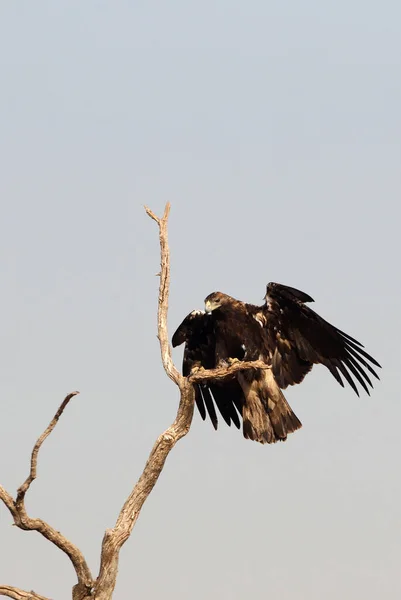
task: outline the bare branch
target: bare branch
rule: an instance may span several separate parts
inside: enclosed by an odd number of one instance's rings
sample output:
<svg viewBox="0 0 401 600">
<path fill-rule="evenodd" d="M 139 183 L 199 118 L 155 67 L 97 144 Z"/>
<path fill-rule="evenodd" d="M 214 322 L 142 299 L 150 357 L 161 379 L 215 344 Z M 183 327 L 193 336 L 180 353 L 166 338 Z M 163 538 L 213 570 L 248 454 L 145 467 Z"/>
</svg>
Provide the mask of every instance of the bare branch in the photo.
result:
<svg viewBox="0 0 401 600">
<path fill-rule="evenodd" d="M 49 599 L 32 591 L 27 591 L 11 586 L 0 585 L 0 596 L 5 596 L 11 598 L 15 600 L 49 600 Z"/>
<path fill-rule="evenodd" d="M 181 396 L 177 416 L 174 422 L 157 440 L 150 454 L 142 474 L 122 508 L 118 517 L 114 528 L 106 531 L 102 542 L 101 563 L 98 578 L 95 585 L 95 600 L 110 600 L 116 582 L 120 550 L 129 537 L 140 513 L 141 508 L 153 489 L 164 466 L 167 456 L 177 442 L 188 433 L 192 420 L 194 408 L 194 388 L 191 382 L 180 374 L 173 364 L 169 342 L 167 324 L 170 270 L 167 224 L 171 204 L 167 203 L 162 218 L 157 217 L 149 208 L 145 207 L 147 214 L 159 225 L 159 233 L 161 256 L 161 265 L 158 306 L 158 335 L 163 365 L 166 373 L 179 387 Z"/>
<path fill-rule="evenodd" d="M 25 495 L 31 484 L 35 480 L 37 473 L 37 463 L 38 453 L 43 442 L 48 437 L 55 427 L 64 410 L 72 398 L 80 392 L 74 391 L 66 396 L 49 425 L 38 439 L 34 446 L 31 456 L 31 461 L 30 474 L 18 490 L 16 502 L 17 508 L 24 499 Z"/>
<path fill-rule="evenodd" d="M 213 369 L 208 369 L 208 370 L 201 368 L 193 372 L 189 377 L 189 381 L 194 384 L 204 381 L 213 380 L 224 379 L 240 371 L 251 369 L 267 369 L 271 367 L 262 361 L 252 361 L 246 362 L 238 361 L 228 366 L 224 366 Z"/>
<path fill-rule="evenodd" d="M 153 219 L 159 226 L 160 224 L 160 218 L 155 215 L 151 209 L 150 209 L 146 206 L 145 205 L 145 210 L 149 217 Z"/>
<path fill-rule="evenodd" d="M 170 208 L 170 204 L 167 202 L 164 213 L 162 218 L 157 217 L 149 208 L 145 207 L 146 212 L 152 219 L 156 221 L 159 227 L 159 235 L 161 255 L 161 265 L 159 291 L 158 306 L 158 337 L 160 344 L 162 362 L 167 375 L 171 379 L 179 386 L 183 384 L 183 378 L 173 364 L 168 336 L 167 321 L 170 279 L 170 255 L 168 241 L 168 220 Z"/>
<path fill-rule="evenodd" d="M 93 578 L 81 551 L 62 534 L 40 518 L 30 518 L 27 514 L 23 502 L 16 510 L 14 517 L 15 525 L 24 530 L 37 531 L 61 550 L 70 558 L 76 573 L 80 585 L 87 590 L 91 589 L 93 585 Z"/>
<path fill-rule="evenodd" d="M 50 424 L 37 441 L 32 451 L 30 473 L 18 490 L 16 500 L 0 485 L 0 498 L 12 514 L 15 524 L 22 529 L 37 531 L 67 554 L 73 564 L 78 580 L 73 589 L 73 600 L 110 600 L 116 583 L 120 550 L 130 535 L 144 503 L 153 489 L 163 468 L 168 455 L 176 443 L 188 433 L 192 421 L 194 408 L 194 382 L 213 377 L 218 378 L 227 377 L 238 370 L 258 366 L 258 363 L 245 363 L 220 369 L 195 373 L 191 378 L 185 378 L 177 370 L 172 360 L 167 327 L 168 304 L 170 277 L 170 260 L 167 229 L 170 206 L 167 202 L 163 217 L 157 217 L 150 209 L 145 207 L 147 214 L 158 224 L 161 256 L 161 265 L 158 304 L 158 335 L 162 361 L 166 374 L 180 388 L 180 403 L 175 421 L 156 441 L 141 476 L 121 509 L 114 528 L 106 531 L 102 542 L 101 561 L 98 578 L 95 582 L 80 550 L 43 520 L 29 518 L 25 508 L 25 496 L 37 474 L 38 453 L 44 441 L 53 430 L 68 403 L 77 392 L 67 395 Z M 0 590 L 5 595 L 18 600 L 48 600 L 41 596 L 6 586 L 2 586 Z"/>
<path fill-rule="evenodd" d="M 0 485 L 0 498 L 9 510 L 13 518 L 15 525 L 21 529 L 26 530 L 37 531 L 59 548 L 69 557 L 74 567 L 78 580 L 77 588 L 82 598 L 93 586 L 93 579 L 86 562 L 80 550 L 63 535 L 41 519 L 29 517 L 26 511 L 25 504 L 25 496 L 32 482 L 36 478 L 38 454 L 42 444 L 54 429 L 59 419 L 72 397 L 78 394 L 78 392 L 72 392 L 66 396 L 49 425 L 37 441 L 34 446 L 31 456 L 30 474 L 18 490 L 16 500 Z"/>
<path fill-rule="evenodd" d="M 119 553 L 123 545 L 127 541 L 138 518 L 142 507 L 155 485 L 164 466 L 167 456 L 178 441 L 188 433 L 193 416 L 194 404 L 194 388 L 189 382 L 185 382 L 181 392 L 181 398 L 178 413 L 175 421 L 157 440 L 150 454 L 143 472 L 120 512 L 114 528 L 106 531 L 102 542 L 101 563 L 99 574 L 95 587 L 95 600 L 110 600 L 115 586 L 118 571 Z"/>
<path fill-rule="evenodd" d="M 80 550 L 63 535 L 41 519 L 37 518 L 33 519 L 29 517 L 26 511 L 24 502 L 21 502 L 18 507 L 6 490 L 0 485 L 0 498 L 8 508 L 14 520 L 15 525 L 23 530 L 33 531 L 37 531 L 59 548 L 69 557 L 75 569 L 80 587 L 86 591 L 91 589 L 93 585 L 93 579 L 85 560 Z"/>
<path fill-rule="evenodd" d="M 10 494 L 6 491 L 4 487 L 0 485 L 0 498 L 8 509 L 14 518 L 17 513 L 14 500 Z"/>
</svg>

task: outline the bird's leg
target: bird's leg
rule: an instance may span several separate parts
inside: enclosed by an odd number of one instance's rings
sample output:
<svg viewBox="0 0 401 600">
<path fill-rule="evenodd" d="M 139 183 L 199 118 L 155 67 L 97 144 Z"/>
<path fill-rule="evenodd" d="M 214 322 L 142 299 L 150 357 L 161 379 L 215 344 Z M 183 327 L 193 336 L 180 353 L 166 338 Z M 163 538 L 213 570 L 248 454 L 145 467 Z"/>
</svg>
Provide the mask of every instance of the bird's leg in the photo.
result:
<svg viewBox="0 0 401 600">
<path fill-rule="evenodd" d="M 216 367 L 219 368 L 225 368 L 229 367 L 234 364 L 240 362 L 240 359 L 236 358 L 228 357 L 225 359 L 220 359 L 217 363 Z"/>
<path fill-rule="evenodd" d="M 236 358 L 232 358 L 230 356 L 227 360 L 228 366 L 230 366 L 236 363 L 240 362 L 240 359 Z"/>
<path fill-rule="evenodd" d="M 192 375 L 206 370 L 205 369 L 201 364 L 199 364 L 192 367 L 190 373 Z"/>
</svg>

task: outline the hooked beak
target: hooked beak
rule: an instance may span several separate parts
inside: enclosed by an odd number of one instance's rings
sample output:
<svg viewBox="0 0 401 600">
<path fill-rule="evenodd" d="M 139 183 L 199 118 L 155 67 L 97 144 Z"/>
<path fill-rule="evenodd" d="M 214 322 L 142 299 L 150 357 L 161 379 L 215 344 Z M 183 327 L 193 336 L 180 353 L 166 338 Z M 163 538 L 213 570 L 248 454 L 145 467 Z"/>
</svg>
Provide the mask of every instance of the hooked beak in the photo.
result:
<svg viewBox="0 0 401 600">
<path fill-rule="evenodd" d="M 210 314 L 212 311 L 212 306 L 210 301 L 205 301 L 205 309 L 206 313 Z"/>
</svg>

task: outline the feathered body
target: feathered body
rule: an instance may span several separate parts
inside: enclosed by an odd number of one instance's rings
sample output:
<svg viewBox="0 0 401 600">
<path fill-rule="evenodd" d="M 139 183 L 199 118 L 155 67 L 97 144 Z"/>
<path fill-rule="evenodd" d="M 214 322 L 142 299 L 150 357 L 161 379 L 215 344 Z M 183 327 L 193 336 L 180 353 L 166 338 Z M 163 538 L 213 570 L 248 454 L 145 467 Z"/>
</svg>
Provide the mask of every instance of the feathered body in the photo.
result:
<svg viewBox="0 0 401 600">
<path fill-rule="evenodd" d="M 288 404 L 281 390 L 290 385 L 300 383 L 316 363 L 324 364 L 343 387 L 342 375 L 358 395 L 355 379 L 369 394 L 368 385 L 373 387 L 367 371 L 378 378 L 370 363 L 380 367 L 376 360 L 367 354 L 360 343 L 330 324 L 304 304 L 313 300 L 310 296 L 294 288 L 270 282 L 267 287 L 264 305 L 260 307 L 244 303 L 219 292 L 212 293 L 205 300 L 206 313 L 202 311 L 194 311 L 187 316 L 176 331 L 172 339 L 173 347 L 185 342 L 183 373 L 186 377 L 195 367 L 209 369 L 229 364 L 234 360 L 263 360 L 268 367 L 264 369 L 251 369 L 238 372 L 230 378 L 220 381 L 211 381 L 196 385 L 196 402 L 201 415 L 205 420 L 207 411 L 216 429 L 217 418 L 213 400 L 227 423 L 240 426 L 238 413 L 242 415 L 244 437 L 264 443 L 272 443 L 278 440 L 285 440 L 288 434 L 301 427 L 300 422 Z"/>
</svg>

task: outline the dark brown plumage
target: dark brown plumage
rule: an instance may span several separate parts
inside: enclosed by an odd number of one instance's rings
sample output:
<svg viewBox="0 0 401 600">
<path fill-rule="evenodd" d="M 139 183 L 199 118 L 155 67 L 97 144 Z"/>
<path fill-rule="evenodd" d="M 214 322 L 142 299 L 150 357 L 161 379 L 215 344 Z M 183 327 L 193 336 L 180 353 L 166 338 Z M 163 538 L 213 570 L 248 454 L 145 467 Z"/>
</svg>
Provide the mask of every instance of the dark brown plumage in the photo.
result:
<svg viewBox="0 0 401 600">
<path fill-rule="evenodd" d="M 214 368 L 216 364 L 215 359 L 215 335 L 213 331 L 213 321 L 202 311 L 192 311 L 184 320 L 174 334 L 172 340 L 173 348 L 185 342 L 182 375 L 187 376 L 195 369 L 201 367 L 208 369 Z M 242 415 L 242 410 L 244 398 L 241 388 L 237 380 L 234 378 L 220 382 L 210 382 L 203 384 L 196 384 L 195 389 L 195 398 L 197 406 L 203 420 L 205 420 L 208 413 L 215 430 L 218 426 L 218 420 L 214 404 L 215 402 L 223 418 L 230 427 L 232 421 L 236 427 L 240 428 L 240 419 L 238 415 Z"/>
<path fill-rule="evenodd" d="M 188 376 L 194 368 L 202 367 L 208 369 L 227 364 L 235 360 L 263 360 L 269 368 L 246 370 L 220 382 L 209 382 L 196 386 L 196 403 L 203 419 L 207 411 L 216 429 L 217 417 L 214 401 L 225 421 L 240 426 L 238 413 L 242 416 L 244 437 L 264 443 L 272 443 L 279 440 L 285 440 L 288 434 L 301 427 L 300 422 L 289 406 L 280 388 L 284 389 L 289 385 L 300 383 L 316 362 L 325 365 L 340 384 L 344 385 L 341 374 L 359 396 L 356 381 L 369 395 L 369 386 L 373 387 L 368 372 L 378 378 L 371 364 L 380 367 L 376 360 L 364 351 L 360 343 L 324 320 L 304 303 L 314 301 L 310 296 L 294 288 L 270 282 L 267 287 L 264 305 L 260 307 L 244 303 L 219 292 L 214 292 L 205 299 L 206 312 L 194 311 L 187 316 L 176 331 L 172 339 L 173 347 L 185 342 L 183 374 Z"/>
<path fill-rule="evenodd" d="M 371 364 L 381 368 L 376 360 L 363 350 L 362 344 L 326 321 L 310 308 L 305 306 L 304 302 L 313 302 L 312 298 L 304 299 L 298 295 L 303 293 L 276 283 L 270 283 L 267 287 L 264 305 L 260 311 L 256 311 L 256 318 L 260 317 L 267 335 L 274 376 L 281 388 L 300 382 L 311 369 L 314 364 L 324 364 L 343 388 L 342 375 L 359 397 L 359 393 L 355 379 L 369 395 L 369 386 L 374 387 L 366 370 L 376 378 L 380 379 Z"/>
</svg>

